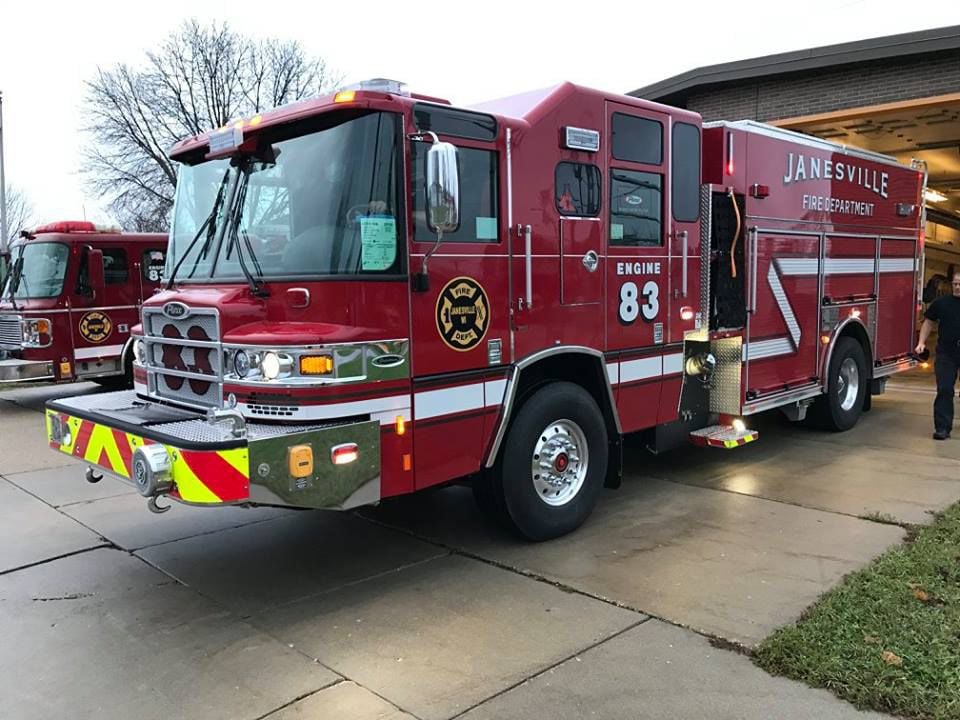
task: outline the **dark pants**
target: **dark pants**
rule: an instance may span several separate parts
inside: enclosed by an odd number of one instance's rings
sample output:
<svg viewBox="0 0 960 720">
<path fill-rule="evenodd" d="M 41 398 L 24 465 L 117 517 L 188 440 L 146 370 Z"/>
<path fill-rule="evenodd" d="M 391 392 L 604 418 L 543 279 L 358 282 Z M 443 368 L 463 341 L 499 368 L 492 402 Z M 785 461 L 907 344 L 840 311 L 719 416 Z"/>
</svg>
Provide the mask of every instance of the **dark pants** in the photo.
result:
<svg viewBox="0 0 960 720">
<path fill-rule="evenodd" d="M 935 429 L 939 430 L 952 431 L 954 414 L 954 406 L 955 384 L 960 364 L 956 356 L 939 350 L 936 356 L 935 371 L 937 386 L 937 393 L 934 405 L 934 421 Z"/>
</svg>

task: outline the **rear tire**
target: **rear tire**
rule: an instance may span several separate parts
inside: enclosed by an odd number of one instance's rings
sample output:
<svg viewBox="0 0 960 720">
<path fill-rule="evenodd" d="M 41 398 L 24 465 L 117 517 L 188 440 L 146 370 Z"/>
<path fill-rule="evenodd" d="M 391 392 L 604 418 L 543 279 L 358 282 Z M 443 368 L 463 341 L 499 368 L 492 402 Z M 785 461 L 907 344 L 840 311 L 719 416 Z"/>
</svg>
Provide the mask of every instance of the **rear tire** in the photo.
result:
<svg viewBox="0 0 960 720">
<path fill-rule="evenodd" d="M 811 409 L 810 420 L 814 426 L 836 432 L 842 432 L 851 429 L 858 421 L 864 409 L 866 394 L 869 390 L 869 381 L 865 355 L 862 346 L 854 338 L 842 337 L 837 340 L 831 359 L 827 377 L 828 381 L 826 394 L 818 398 Z"/>
<path fill-rule="evenodd" d="M 474 488 L 478 501 L 487 513 L 528 540 L 541 541 L 567 534 L 581 525 L 592 512 L 603 486 L 608 462 L 608 440 L 604 418 L 592 396 L 580 386 L 566 382 L 556 382 L 542 387 L 529 397 L 517 413 L 507 434 L 494 472 L 480 479 Z"/>
</svg>

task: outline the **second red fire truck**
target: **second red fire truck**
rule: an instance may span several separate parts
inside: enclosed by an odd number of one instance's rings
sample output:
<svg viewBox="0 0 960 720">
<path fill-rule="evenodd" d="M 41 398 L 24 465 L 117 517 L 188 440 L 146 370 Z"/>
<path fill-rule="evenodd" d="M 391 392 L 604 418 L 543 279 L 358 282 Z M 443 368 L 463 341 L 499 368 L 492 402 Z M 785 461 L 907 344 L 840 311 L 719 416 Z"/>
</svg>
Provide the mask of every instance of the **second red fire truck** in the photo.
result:
<svg viewBox="0 0 960 720">
<path fill-rule="evenodd" d="M 71 382 L 88 379 L 103 384 L 129 387 L 132 381 L 133 347 L 130 330 L 139 322 L 140 303 L 159 287 L 165 262 L 167 239 L 162 233 L 123 233 L 117 228 L 98 226 L 88 221 L 65 221 L 45 225 L 24 233 L 11 245 L 9 273 L 0 293 L 0 385 L 24 382 Z"/>
<path fill-rule="evenodd" d="M 177 144 L 171 154 L 180 164 L 165 290 L 144 303 L 132 391 L 49 402 L 46 423 L 51 447 L 90 465 L 88 480 L 105 471 L 132 481 L 156 512 L 162 496 L 197 505 L 249 504 L 346 509 L 471 476 L 480 506 L 528 539 L 541 540 L 569 532 L 587 519 L 602 488 L 620 483 L 622 435 L 643 432 L 654 450 L 689 441 L 728 448 L 753 440 L 749 416 L 773 408 L 837 431 L 851 428 L 890 374 L 910 367 L 922 248 L 924 171 L 885 157 L 752 122 L 706 123 L 691 112 L 566 84 L 466 109 L 409 92 L 399 83 L 378 81 L 254 117 Z"/>
</svg>

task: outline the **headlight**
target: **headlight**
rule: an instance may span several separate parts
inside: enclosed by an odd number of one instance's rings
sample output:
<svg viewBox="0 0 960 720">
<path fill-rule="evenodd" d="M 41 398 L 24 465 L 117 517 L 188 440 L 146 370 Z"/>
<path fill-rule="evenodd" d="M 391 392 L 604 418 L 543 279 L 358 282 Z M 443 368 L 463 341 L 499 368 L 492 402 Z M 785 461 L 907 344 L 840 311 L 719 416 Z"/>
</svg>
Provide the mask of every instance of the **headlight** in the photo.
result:
<svg viewBox="0 0 960 720">
<path fill-rule="evenodd" d="M 24 318 L 22 328 L 24 345 L 28 347 L 40 348 L 47 347 L 52 343 L 52 328 L 50 320 L 41 318 Z"/>
<path fill-rule="evenodd" d="M 233 365 L 236 375 L 240 378 L 244 378 L 249 374 L 251 367 L 251 361 L 247 351 L 241 349 L 235 352 L 233 358 Z"/>
<path fill-rule="evenodd" d="M 275 379 L 280 375 L 281 363 L 279 355 L 271 350 L 262 354 L 260 365 L 262 374 L 265 379 L 270 380 Z"/>
<path fill-rule="evenodd" d="M 281 380 L 294 374 L 294 357 L 290 354 L 281 350 L 265 350 L 228 347 L 224 349 L 223 364 L 226 373 L 231 377 L 251 382 Z"/>
<path fill-rule="evenodd" d="M 134 353 L 136 361 L 143 366 L 145 364 L 146 356 L 146 344 L 142 339 L 138 339 L 134 345 Z"/>
</svg>

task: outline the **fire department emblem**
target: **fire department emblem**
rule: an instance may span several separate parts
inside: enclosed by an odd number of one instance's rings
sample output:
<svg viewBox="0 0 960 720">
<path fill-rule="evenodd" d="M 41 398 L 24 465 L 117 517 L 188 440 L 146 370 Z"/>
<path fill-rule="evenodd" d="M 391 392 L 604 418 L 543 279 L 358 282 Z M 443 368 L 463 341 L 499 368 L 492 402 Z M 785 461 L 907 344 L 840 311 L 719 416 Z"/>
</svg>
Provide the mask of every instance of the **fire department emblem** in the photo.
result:
<svg viewBox="0 0 960 720">
<path fill-rule="evenodd" d="M 99 343 L 104 341 L 111 335 L 113 327 L 109 316 L 102 312 L 98 311 L 92 311 L 85 314 L 81 319 L 79 325 L 79 331 L 82 337 L 89 342 L 94 343 Z"/>
<path fill-rule="evenodd" d="M 467 351 L 478 345 L 485 335 L 489 324 L 489 305 L 487 295 L 483 289 L 474 279 L 467 277 L 458 277 L 447 283 L 439 295 L 437 303 L 436 316 L 438 332 L 447 346 L 456 351 Z"/>
</svg>

